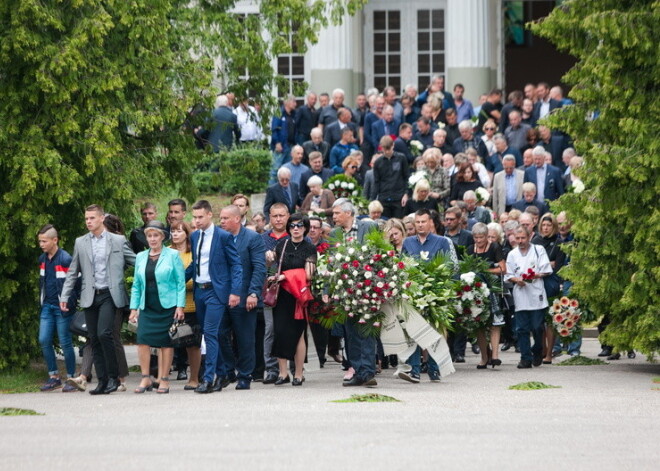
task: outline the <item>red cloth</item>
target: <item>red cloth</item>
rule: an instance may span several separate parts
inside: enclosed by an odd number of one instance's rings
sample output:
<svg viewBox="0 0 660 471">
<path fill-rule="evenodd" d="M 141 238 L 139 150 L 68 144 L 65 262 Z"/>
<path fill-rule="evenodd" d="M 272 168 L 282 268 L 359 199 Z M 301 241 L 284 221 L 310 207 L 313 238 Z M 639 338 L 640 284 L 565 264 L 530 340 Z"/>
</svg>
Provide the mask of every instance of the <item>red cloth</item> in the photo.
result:
<svg viewBox="0 0 660 471">
<path fill-rule="evenodd" d="M 313 296 L 310 289 L 305 270 L 304 268 L 286 270 L 281 273 L 286 277 L 281 283 L 281 288 L 285 289 L 289 293 L 296 298 L 296 305 L 294 317 L 297 320 L 307 319 L 307 305 L 309 301 L 313 300 Z"/>
</svg>

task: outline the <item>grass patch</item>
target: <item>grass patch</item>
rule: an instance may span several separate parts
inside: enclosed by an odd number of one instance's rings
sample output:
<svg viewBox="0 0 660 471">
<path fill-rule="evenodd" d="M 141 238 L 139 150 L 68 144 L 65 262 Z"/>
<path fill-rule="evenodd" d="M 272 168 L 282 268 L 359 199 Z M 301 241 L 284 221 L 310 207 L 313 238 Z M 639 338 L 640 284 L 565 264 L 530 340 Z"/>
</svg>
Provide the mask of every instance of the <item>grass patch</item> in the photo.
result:
<svg viewBox="0 0 660 471">
<path fill-rule="evenodd" d="M 653 379 L 653 383 L 660 383 L 660 377 L 656 377 L 654 378 Z"/>
<path fill-rule="evenodd" d="M 139 373 L 141 372 L 141 368 L 140 365 L 133 365 L 128 368 L 129 373 L 130 372 L 135 372 Z"/>
<path fill-rule="evenodd" d="M 577 355 L 563 361 L 556 365 L 563 366 L 582 366 L 605 365 L 609 363 L 599 359 L 594 359 L 579 355 Z"/>
<path fill-rule="evenodd" d="M 402 402 L 397 399 L 390 396 L 383 395 L 375 393 L 370 393 L 368 394 L 360 394 L 352 395 L 350 398 L 331 401 L 337 403 L 345 403 L 368 402 Z"/>
<path fill-rule="evenodd" d="M 15 371 L 7 371 L 0 373 L 0 394 L 6 394 L 17 393 L 38 392 L 41 386 L 48 377 L 48 373 L 44 365 L 38 364 L 33 364 L 23 370 Z"/>
<path fill-rule="evenodd" d="M 31 415 L 44 415 L 43 413 L 39 413 L 33 410 L 29 409 L 25 409 L 6 407 L 8 408 L 0 408 L 0 416 L 8 416 Z"/>
<path fill-rule="evenodd" d="M 520 383 L 512 386 L 509 386 L 508 390 L 537 390 L 544 389 L 561 388 L 561 386 L 550 385 L 540 382 L 533 381 L 531 382 Z"/>
</svg>

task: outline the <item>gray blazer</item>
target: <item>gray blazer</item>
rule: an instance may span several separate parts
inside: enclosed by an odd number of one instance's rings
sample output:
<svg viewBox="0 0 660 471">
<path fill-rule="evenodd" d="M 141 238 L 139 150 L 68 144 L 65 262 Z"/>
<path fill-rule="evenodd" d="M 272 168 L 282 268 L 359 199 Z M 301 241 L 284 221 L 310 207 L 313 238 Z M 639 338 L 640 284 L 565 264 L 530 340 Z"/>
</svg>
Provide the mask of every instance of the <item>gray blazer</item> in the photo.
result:
<svg viewBox="0 0 660 471">
<path fill-rule="evenodd" d="M 107 240 L 106 245 L 106 268 L 108 280 L 108 286 L 115 306 L 119 308 L 129 304 L 129 297 L 126 291 L 124 280 L 124 271 L 127 264 L 133 266 L 136 258 L 124 236 L 110 233 L 106 231 Z M 92 306 L 94 299 L 94 267 L 92 261 L 92 255 L 91 234 L 89 233 L 76 239 L 72 259 L 60 297 L 60 301 L 68 299 L 80 274 L 82 275 L 81 300 L 80 304 L 83 309 Z"/>
<path fill-rule="evenodd" d="M 492 195 L 493 201 L 493 209 L 497 214 L 498 216 L 505 211 L 506 201 L 505 171 L 501 171 L 496 173 L 493 180 L 493 191 Z M 514 173 L 516 185 L 516 201 L 522 198 L 522 186 L 524 178 L 524 172 L 518 169 L 514 169 Z"/>
<path fill-rule="evenodd" d="M 366 234 L 372 230 L 377 229 L 377 224 L 372 221 L 362 220 L 358 220 L 357 223 L 358 227 L 357 234 L 358 243 L 362 243 Z M 331 232 L 329 237 L 334 238 L 343 237 L 344 232 L 342 228 L 337 226 Z"/>
</svg>

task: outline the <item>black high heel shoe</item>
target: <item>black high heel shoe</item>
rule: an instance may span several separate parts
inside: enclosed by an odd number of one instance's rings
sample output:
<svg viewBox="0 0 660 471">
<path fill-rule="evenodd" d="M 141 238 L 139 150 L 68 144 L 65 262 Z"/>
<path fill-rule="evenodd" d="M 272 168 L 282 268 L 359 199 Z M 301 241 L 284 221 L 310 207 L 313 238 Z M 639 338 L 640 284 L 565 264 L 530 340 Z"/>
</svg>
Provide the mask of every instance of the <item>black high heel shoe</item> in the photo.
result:
<svg viewBox="0 0 660 471">
<path fill-rule="evenodd" d="M 295 378 L 294 376 L 294 379 L 292 381 L 292 386 L 302 386 L 303 384 L 303 379 Z"/>
<path fill-rule="evenodd" d="M 478 369 L 487 369 L 488 365 L 488 363 L 487 363 L 483 365 L 478 364 L 476 367 Z"/>
<path fill-rule="evenodd" d="M 280 385 L 285 384 L 290 382 L 290 378 L 288 375 L 285 377 L 278 377 L 274 384 L 276 385 Z"/>
<path fill-rule="evenodd" d="M 489 362 L 493 369 L 496 366 L 500 366 L 502 363 L 502 361 L 498 358 L 494 359 L 491 359 Z"/>
</svg>

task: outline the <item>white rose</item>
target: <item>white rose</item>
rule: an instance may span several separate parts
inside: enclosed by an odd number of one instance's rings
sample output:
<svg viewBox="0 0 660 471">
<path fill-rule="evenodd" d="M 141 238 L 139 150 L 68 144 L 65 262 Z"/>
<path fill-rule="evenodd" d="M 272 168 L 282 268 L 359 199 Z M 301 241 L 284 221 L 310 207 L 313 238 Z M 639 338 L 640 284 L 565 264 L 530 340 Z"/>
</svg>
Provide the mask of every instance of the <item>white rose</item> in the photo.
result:
<svg viewBox="0 0 660 471">
<path fill-rule="evenodd" d="M 328 186 L 328 187 L 330 190 L 334 190 L 335 189 L 335 185 L 334 183 L 330 183 Z"/>
<path fill-rule="evenodd" d="M 397 275 L 392 275 L 391 279 L 393 280 L 391 281 L 396 281 L 398 279 Z M 396 268 L 397 268 L 396 264 L 395 267 Z"/>
<path fill-rule="evenodd" d="M 355 253 L 355 249 L 353 248 L 349 248 L 348 250 L 348 254 L 351 255 L 353 255 Z"/>
<path fill-rule="evenodd" d="M 393 296 L 394 295 L 398 294 L 399 290 L 396 288 L 395 287 L 392 291 Z"/>
<path fill-rule="evenodd" d="M 361 250 L 362 252 L 366 252 L 368 249 L 369 248 L 365 245 L 363 245 L 362 247 L 361 245 Z"/>
<path fill-rule="evenodd" d="M 353 299 L 355 300 L 352 300 L 352 304 L 355 305 L 359 304 L 358 303 L 357 300 Z"/>
<path fill-rule="evenodd" d="M 585 186 L 583 182 L 579 179 L 572 182 L 573 190 L 573 192 L 577 194 L 581 193 L 585 190 Z"/>
<path fill-rule="evenodd" d="M 362 290 L 356 290 L 355 294 L 358 296 L 361 296 L 362 294 Z"/>
<path fill-rule="evenodd" d="M 357 270 L 353 270 L 352 275 L 353 273 L 353 276 L 357 277 L 358 275 L 358 274 Z"/>
<path fill-rule="evenodd" d="M 351 286 L 355 284 L 354 280 L 350 279 L 346 282 Z"/>
<path fill-rule="evenodd" d="M 429 252 L 427 251 L 420 251 L 420 258 L 425 261 L 427 261 L 429 258 Z"/>
<path fill-rule="evenodd" d="M 341 182 L 341 188 L 342 188 L 346 189 L 348 186 L 347 182 Z"/>
<path fill-rule="evenodd" d="M 382 288 L 384 285 L 384 283 L 380 282 L 378 282 L 377 285 L 378 288 Z"/>
<path fill-rule="evenodd" d="M 389 269 L 386 267 L 385 266 L 382 270 L 385 274 L 389 273 Z"/>
<path fill-rule="evenodd" d="M 354 183 L 348 183 L 348 189 L 352 190 L 356 188 L 355 187 Z"/>
<path fill-rule="evenodd" d="M 373 275 L 372 272 L 368 271 L 366 273 L 365 271 L 364 277 L 367 279 L 371 279 Z M 354 276 L 357 276 L 357 272 L 355 272 L 356 275 Z"/>
<path fill-rule="evenodd" d="M 364 317 L 365 320 L 369 320 L 371 317 L 371 315 L 369 314 L 365 314 Z"/>
<path fill-rule="evenodd" d="M 343 285 L 343 280 L 339 279 L 338 281 L 337 279 L 337 286 L 339 286 Z"/>
</svg>

